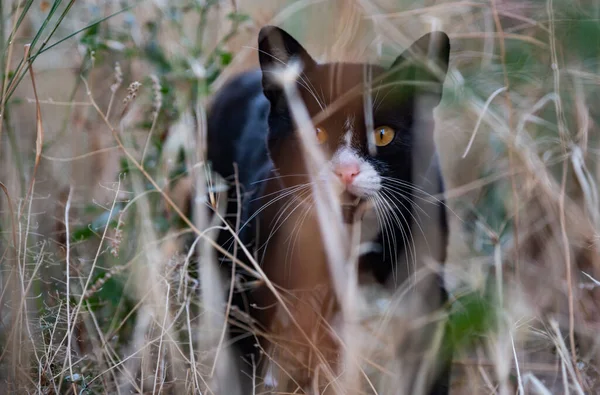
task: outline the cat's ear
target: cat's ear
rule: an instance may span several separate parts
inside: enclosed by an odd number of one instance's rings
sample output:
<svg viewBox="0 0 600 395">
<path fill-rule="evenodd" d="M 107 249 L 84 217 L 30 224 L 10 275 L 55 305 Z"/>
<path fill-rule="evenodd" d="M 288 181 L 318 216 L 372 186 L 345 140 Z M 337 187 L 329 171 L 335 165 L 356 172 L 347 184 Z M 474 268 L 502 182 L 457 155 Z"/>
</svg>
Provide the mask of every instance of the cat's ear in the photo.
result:
<svg viewBox="0 0 600 395">
<path fill-rule="evenodd" d="M 265 26 L 260 30 L 258 39 L 259 55 L 259 61 L 263 74 L 263 89 L 268 90 L 277 89 L 278 82 L 274 78 L 273 71 L 278 68 L 284 67 L 294 61 L 300 61 L 302 69 L 305 70 L 315 65 L 316 63 L 304 48 L 293 37 L 283 30 L 274 26 Z"/>
<path fill-rule="evenodd" d="M 447 72 L 449 63 L 450 43 L 449 37 L 444 32 L 436 31 L 424 35 L 416 41 L 395 60 L 390 68 L 390 75 L 393 79 L 408 81 L 414 84 L 414 88 L 417 93 L 424 93 L 431 94 L 433 98 L 437 100 L 435 104 L 439 103 L 442 93 L 442 89 Z"/>
</svg>

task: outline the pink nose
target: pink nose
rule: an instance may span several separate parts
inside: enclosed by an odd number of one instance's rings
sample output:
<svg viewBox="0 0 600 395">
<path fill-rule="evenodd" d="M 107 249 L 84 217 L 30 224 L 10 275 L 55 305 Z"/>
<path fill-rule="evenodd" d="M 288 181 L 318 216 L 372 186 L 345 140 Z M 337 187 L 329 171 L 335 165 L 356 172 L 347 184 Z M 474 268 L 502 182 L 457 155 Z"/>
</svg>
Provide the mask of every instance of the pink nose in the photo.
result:
<svg viewBox="0 0 600 395">
<path fill-rule="evenodd" d="M 336 167 L 335 172 L 336 174 L 345 185 L 348 185 L 352 183 L 354 179 L 360 172 L 358 164 L 347 164 Z"/>
</svg>

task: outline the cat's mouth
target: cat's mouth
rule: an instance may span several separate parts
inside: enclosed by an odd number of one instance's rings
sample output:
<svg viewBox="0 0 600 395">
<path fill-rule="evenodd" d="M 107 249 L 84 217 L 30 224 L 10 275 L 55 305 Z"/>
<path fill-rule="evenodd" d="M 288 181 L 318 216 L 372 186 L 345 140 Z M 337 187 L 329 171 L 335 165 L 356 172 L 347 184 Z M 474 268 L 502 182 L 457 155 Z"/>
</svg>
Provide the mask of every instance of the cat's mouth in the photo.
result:
<svg viewBox="0 0 600 395">
<path fill-rule="evenodd" d="M 367 200 L 356 196 L 346 191 L 340 196 L 341 206 L 343 218 L 345 223 L 350 224 L 358 220 L 360 220 L 364 212 L 363 208 Z"/>
</svg>

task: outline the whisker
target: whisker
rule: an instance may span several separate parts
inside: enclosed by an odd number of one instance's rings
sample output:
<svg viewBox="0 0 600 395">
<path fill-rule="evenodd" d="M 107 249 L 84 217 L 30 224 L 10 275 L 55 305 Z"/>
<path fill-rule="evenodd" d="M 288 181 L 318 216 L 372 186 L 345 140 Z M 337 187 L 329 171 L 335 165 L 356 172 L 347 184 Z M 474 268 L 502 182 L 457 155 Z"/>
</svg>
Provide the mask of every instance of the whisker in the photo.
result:
<svg viewBox="0 0 600 395">
<path fill-rule="evenodd" d="M 376 112 L 381 104 L 385 101 L 386 97 L 392 92 L 392 89 L 390 89 L 381 99 L 376 105 L 375 103 L 373 104 L 374 110 L 372 111 Z"/>
<path fill-rule="evenodd" d="M 424 214 L 428 217 L 430 217 L 429 216 L 422 207 L 418 206 L 419 205 L 414 204 L 414 200 L 413 200 L 408 197 L 414 197 L 418 198 L 418 197 L 414 195 L 401 190 L 397 186 L 389 185 L 382 185 L 382 190 L 387 190 L 388 192 L 392 192 L 396 193 L 400 195 L 400 198 L 402 198 L 413 204 L 414 208 L 415 207 Z M 390 197 L 391 196 L 398 198 L 395 195 L 390 193 Z"/>
<path fill-rule="evenodd" d="M 273 226 L 277 225 L 278 221 L 285 211 L 289 207 L 299 200 L 302 200 L 304 195 L 307 193 L 307 190 L 303 190 L 291 197 L 291 200 L 287 201 L 283 206 L 279 208 L 274 217 L 269 225 L 269 228 L 273 229 Z"/>
<path fill-rule="evenodd" d="M 298 82 L 298 84 L 304 88 L 315 100 L 319 106 L 321 110 L 321 111 L 325 111 L 325 108 L 314 91 L 306 85 L 306 82 Z"/>
<path fill-rule="evenodd" d="M 428 203 L 432 204 L 436 203 L 441 205 L 456 217 L 456 218 L 461 219 L 461 217 L 443 200 L 430 193 L 411 184 L 405 181 L 393 178 L 387 177 L 382 177 L 382 180 L 395 184 L 399 187 L 403 187 L 421 193 L 426 196 L 424 197 L 412 194 L 409 195 L 420 199 Z"/>
<path fill-rule="evenodd" d="M 398 281 L 397 280 L 397 273 L 393 270 L 397 268 L 396 267 L 398 258 L 397 241 L 395 241 L 394 222 L 397 226 L 397 227 L 401 234 L 403 245 L 405 251 L 411 252 L 410 247 L 407 242 L 410 238 L 405 230 L 402 222 L 393 209 L 390 204 L 385 197 L 385 195 L 379 195 L 378 197 L 380 201 L 383 208 L 387 207 L 389 209 L 383 211 L 385 216 L 389 222 L 390 226 L 390 231 L 393 236 L 394 241 L 392 245 L 393 249 L 392 273 L 394 282 Z"/>
<path fill-rule="evenodd" d="M 320 96 L 324 104 L 325 102 L 326 104 L 326 97 L 324 92 L 323 91 L 322 85 L 321 87 L 320 85 L 321 96 Z"/>
<path fill-rule="evenodd" d="M 390 209 L 390 213 L 391 217 L 395 219 L 403 238 L 404 246 L 404 250 L 407 251 L 408 257 L 409 262 L 413 262 L 413 267 L 416 271 L 416 247 L 414 243 L 414 239 L 411 228 L 410 223 L 398 207 L 394 201 L 394 199 L 387 194 L 383 190 L 382 197 L 385 197 L 384 201 Z M 399 213 L 400 217 L 397 217 Z"/>
<path fill-rule="evenodd" d="M 317 102 L 317 103 L 323 112 L 325 109 L 323 105 L 313 90 L 308 86 L 306 81 L 301 74 L 298 77 L 297 83 L 307 91 Z M 272 70 L 263 70 L 263 73 L 266 73 L 277 74 L 277 72 Z M 287 66 L 288 65 L 280 61 L 282 63 L 286 65 Z"/>
<path fill-rule="evenodd" d="M 390 257 L 393 261 L 396 253 L 395 249 L 396 244 L 395 237 L 393 243 L 391 238 L 394 236 L 392 232 L 392 225 L 387 216 L 386 211 L 381 202 L 381 198 L 376 195 L 373 199 L 375 204 L 376 214 L 379 221 L 382 227 L 383 238 L 384 243 L 388 245 Z M 385 256 L 386 252 L 385 246 L 383 246 L 383 260 L 385 260 Z M 394 251 L 391 249 L 394 248 Z"/>
<path fill-rule="evenodd" d="M 274 55 L 270 53 L 255 47 L 249 47 L 257 50 L 257 52 L 267 55 L 276 60 L 280 63 L 285 66 L 287 66 L 287 63 L 280 59 Z"/>
<path fill-rule="evenodd" d="M 397 208 L 398 208 L 395 202 L 399 203 L 402 207 L 408 210 L 409 214 L 412 218 L 419 229 L 421 233 L 424 237 L 427 244 L 426 236 L 420 224 L 420 222 L 415 216 L 411 210 L 410 210 L 398 199 L 385 193 L 385 191 L 382 191 L 383 194 L 389 198 L 392 204 Z M 408 220 L 404 216 L 402 210 L 398 210 L 400 215 L 401 215 L 407 226 L 407 230 L 411 237 L 414 250 L 413 258 L 414 260 L 415 272 L 416 274 L 416 247 L 414 243 L 414 239 L 412 233 L 412 227 Z"/>
<path fill-rule="evenodd" d="M 374 97 L 373 102 L 373 107 L 374 107 L 376 111 L 377 108 L 375 107 L 377 104 L 378 103 L 377 100 L 379 96 L 379 94 L 381 90 L 382 89 L 376 89 L 375 99 Z M 373 88 L 371 91 L 371 95 L 372 93 Z"/>
<path fill-rule="evenodd" d="M 306 78 L 305 80 L 304 75 L 303 73 L 300 77 L 303 81 L 305 84 L 310 85 L 310 88 L 307 88 L 313 97 L 317 102 L 322 111 L 325 111 L 325 106 L 324 100 L 322 104 L 317 94 L 316 89 L 310 80 L 311 79 Z"/>
<path fill-rule="evenodd" d="M 310 183 L 305 183 L 283 188 L 276 191 L 258 197 L 250 200 L 250 202 L 254 202 L 265 198 L 265 197 L 282 194 L 283 193 L 288 192 L 299 189 L 303 187 L 307 187 L 312 184 L 309 182 Z"/>
<path fill-rule="evenodd" d="M 298 196 L 294 196 L 291 201 L 286 203 L 277 213 L 275 218 L 274 218 L 269 226 L 271 230 L 265 242 L 260 246 L 259 246 L 258 250 L 264 249 L 274 235 L 296 210 L 303 205 L 303 204 L 310 196 L 310 195 L 304 198 L 300 197 L 307 194 L 306 193 L 310 194 L 311 190 L 306 191 L 302 191 Z M 296 205 L 282 221 L 280 221 L 287 209 L 291 207 L 297 200 L 300 200 L 300 203 Z"/>
<path fill-rule="evenodd" d="M 240 228 L 240 230 L 244 228 L 252 220 L 263 211 L 270 206 L 278 201 L 287 197 L 293 194 L 298 191 L 300 191 L 304 188 L 309 188 L 303 185 L 295 187 L 290 190 L 286 191 L 268 202 L 259 208 Z"/>
<path fill-rule="evenodd" d="M 284 178 L 289 177 L 305 177 L 309 175 L 305 173 L 297 173 L 299 174 L 279 175 L 272 177 L 266 178 L 252 182 L 251 185 L 253 185 L 264 182 L 272 180 Z"/>
<path fill-rule="evenodd" d="M 422 193 L 422 194 L 430 197 L 435 200 L 435 199 L 438 199 L 433 195 L 422 189 L 418 187 L 414 184 L 410 182 L 400 179 L 394 177 L 390 177 L 382 176 L 382 180 L 390 182 L 404 186 L 414 191 Z"/>
<path fill-rule="evenodd" d="M 417 197 L 426 201 L 430 198 L 437 203 L 443 204 L 445 207 L 449 208 L 445 202 L 439 198 L 432 194 L 418 187 L 411 183 L 396 178 L 388 177 L 381 177 L 383 181 L 386 181 L 409 189 L 413 191 L 418 192 L 424 195 L 424 197 L 415 195 Z"/>
<path fill-rule="evenodd" d="M 286 240 L 287 243 L 289 239 L 288 248 L 286 252 L 286 256 L 285 263 L 290 270 L 292 265 L 288 265 L 288 257 L 291 258 L 293 254 L 296 244 L 296 242 L 300 234 L 300 231 L 304 222 L 306 218 L 313 208 L 315 204 L 311 204 L 306 207 L 303 213 L 301 213 L 301 217 L 292 230 L 291 234 Z M 302 204 L 312 196 L 308 196 L 301 204 Z M 287 274 L 291 276 L 291 270 Z M 293 240 L 289 240 L 292 238 L 293 236 Z"/>
<path fill-rule="evenodd" d="M 244 223 L 240 225 L 238 232 L 239 233 L 249 225 L 253 219 L 257 217 L 260 213 L 270 206 L 278 201 L 287 197 L 297 192 L 301 193 L 303 189 L 308 189 L 312 183 L 307 183 L 286 188 L 282 190 L 269 194 L 269 195 L 280 194 L 269 201 L 255 211 Z M 229 247 L 235 238 L 232 236 L 223 243 L 228 247 Z M 267 194 L 261 197 L 262 198 L 268 196 Z M 258 200 L 259 199 L 254 199 L 250 201 Z"/>
</svg>

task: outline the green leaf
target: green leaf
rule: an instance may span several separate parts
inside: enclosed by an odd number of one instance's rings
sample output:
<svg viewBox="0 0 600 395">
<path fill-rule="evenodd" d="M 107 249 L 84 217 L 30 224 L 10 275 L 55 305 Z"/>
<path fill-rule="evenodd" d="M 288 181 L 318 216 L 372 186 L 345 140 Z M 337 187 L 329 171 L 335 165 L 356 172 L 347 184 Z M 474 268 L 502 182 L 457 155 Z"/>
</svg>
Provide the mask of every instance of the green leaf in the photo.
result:
<svg viewBox="0 0 600 395">
<path fill-rule="evenodd" d="M 236 23 L 242 23 L 247 21 L 250 20 L 250 16 L 246 14 L 242 13 L 238 13 L 232 12 L 227 15 L 227 18 Z"/>
<path fill-rule="evenodd" d="M 452 335 L 453 345 L 460 348 L 469 347 L 475 344 L 477 340 L 494 330 L 496 326 L 496 309 L 490 298 L 478 292 L 472 292 L 459 297 L 453 304 L 453 310 L 451 313 L 449 321 Z"/>
<path fill-rule="evenodd" d="M 219 55 L 220 59 L 220 62 L 221 66 L 225 67 L 229 65 L 231 62 L 233 58 L 233 57 L 232 53 L 224 51 L 222 53 L 221 51 Z"/>
<path fill-rule="evenodd" d="M 71 234 L 71 241 L 79 241 L 86 240 L 90 238 L 95 234 L 103 232 L 108 222 L 108 226 L 112 228 L 116 227 L 118 222 L 116 218 L 119 212 L 118 206 L 117 204 L 112 212 L 112 216 L 110 215 L 111 211 L 105 211 L 93 220 L 91 224 L 77 228 Z"/>
</svg>

